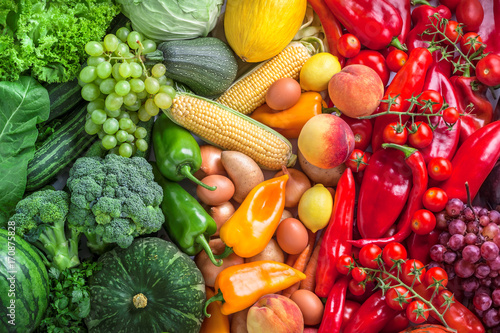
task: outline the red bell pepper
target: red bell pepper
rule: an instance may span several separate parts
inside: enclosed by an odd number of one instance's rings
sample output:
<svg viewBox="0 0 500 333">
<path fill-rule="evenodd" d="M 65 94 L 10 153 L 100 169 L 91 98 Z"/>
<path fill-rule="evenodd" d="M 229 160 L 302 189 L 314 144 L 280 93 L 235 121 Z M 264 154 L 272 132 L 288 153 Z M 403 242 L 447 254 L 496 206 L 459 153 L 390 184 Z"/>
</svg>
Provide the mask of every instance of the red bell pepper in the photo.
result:
<svg viewBox="0 0 500 333">
<path fill-rule="evenodd" d="M 387 47 L 391 44 L 400 48 L 402 48 L 397 37 L 402 32 L 402 19 L 399 13 L 395 7 L 384 0 L 325 0 L 327 5 L 340 22 L 348 31 L 356 36 L 363 45 L 370 49 L 379 50 Z"/>
<path fill-rule="evenodd" d="M 337 186 L 331 217 L 323 236 L 320 247 L 316 272 L 316 282 L 315 293 L 320 297 L 327 297 L 334 284 L 338 274 L 336 267 L 339 256 L 346 254 L 351 255 L 351 246 L 347 241 L 352 239 L 352 233 L 354 216 L 355 190 L 355 184 L 351 169 L 347 169 L 341 177 Z"/>
<path fill-rule="evenodd" d="M 424 194 L 427 189 L 428 181 L 428 175 L 426 165 L 422 155 L 418 150 L 410 147 L 397 145 L 398 144 L 384 144 L 383 148 L 394 148 L 403 151 L 405 154 L 405 160 L 412 172 L 412 181 L 413 185 L 405 208 L 401 215 L 398 225 L 398 230 L 396 234 L 389 237 L 377 239 L 362 239 L 354 241 L 348 241 L 356 247 L 362 247 L 368 244 L 376 244 L 380 246 L 383 246 L 391 242 L 401 242 L 409 236 L 411 232 L 411 220 L 415 212 L 422 208 L 422 199 Z"/>
<path fill-rule="evenodd" d="M 318 16 L 323 28 L 328 45 L 330 53 L 337 57 L 341 65 L 343 65 L 345 60 L 343 56 L 338 52 L 337 47 L 338 41 L 342 34 L 342 27 L 336 18 L 326 4 L 324 0 L 308 0 L 308 2 Z"/>
<path fill-rule="evenodd" d="M 426 235 L 420 235 L 413 233 L 409 236 L 407 240 L 407 244 L 408 254 L 410 258 L 420 260 L 425 266 L 431 262 L 429 251 L 431 247 L 439 242 L 439 237 L 440 231 L 435 229 Z"/>
<path fill-rule="evenodd" d="M 404 154 L 397 150 L 393 149 L 382 149 L 375 152 L 370 159 L 368 165 L 364 171 L 363 179 L 359 191 L 357 211 L 357 227 L 360 233 L 363 238 L 379 238 L 384 235 L 397 219 L 404 207 L 410 193 L 412 176 L 411 171 L 406 164 L 404 160 Z"/>
<path fill-rule="evenodd" d="M 349 280 L 347 276 L 344 276 L 337 281 L 332 288 L 328 296 L 325 306 L 321 323 L 319 328 L 318 333 L 336 333 L 340 332 L 343 320 L 343 314 L 345 306 L 346 296 L 347 289 Z"/>
<path fill-rule="evenodd" d="M 467 201 L 467 195 L 465 183 L 468 182 L 471 199 L 474 199 L 482 184 L 489 174 L 500 157 L 500 119 L 483 127 L 476 131 L 464 141 L 457 151 L 452 161 L 452 173 L 450 177 L 439 186 L 447 193 L 449 199 L 453 198 L 457 198 L 465 202 Z"/>
<path fill-rule="evenodd" d="M 361 50 L 357 55 L 347 60 L 346 65 L 359 64 L 367 66 L 373 69 L 378 74 L 381 79 L 385 88 L 389 80 L 390 75 L 390 71 L 386 63 L 385 58 L 379 51 L 369 50 Z"/>
<path fill-rule="evenodd" d="M 395 111 L 406 112 L 411 103 L 406 100 L 421 93 L 427 71 L 433 61 L 431 52 L 425 48 L 416 48 L 411 52 L 407 61 L 403 66 L 396 74 L 386 91 L 383 99 L 386 99 L 390 96 L 393 98 L 399 95 L 398 100 L 399 105 L 393 105 L 390 111 Z M 386 115 L 376 118 L 373 131 L 372 142 L 372 147 L 373 151 L 379 150 L 383 141 L 382 134 L 385 127 L 392 122 L 399 121 L 399 117 L 395 115 Z M 387 111 L 387 105 L 382 102 L 377 112 Z M 408 115 L 401 118 L 403 123 L 408 119 Z"/>
<path fill-rule="evenodd" d="M 407 36 L 411 28 L 411 1 L 405 0 L 387 0 L 387 2 L 394 6 L 399 13 L 401 17 L 402 21 L 402 27 L 401 32 L 398 37 L 401 44 L 405 44 Z M 389 49 L 395 48 L 392 45 Z"/>
<path fill-rule="evenodd" d="M 498 38 L 500 31 L 500 0 L 479 0 L 483 8 L 484 12 L 484 17 L 482 22 L 479 28 L 478 33 L 481 37 L 486 46 L 484 53 L 492 53 L 500 55 L 500 38 Z"/>
</svg>

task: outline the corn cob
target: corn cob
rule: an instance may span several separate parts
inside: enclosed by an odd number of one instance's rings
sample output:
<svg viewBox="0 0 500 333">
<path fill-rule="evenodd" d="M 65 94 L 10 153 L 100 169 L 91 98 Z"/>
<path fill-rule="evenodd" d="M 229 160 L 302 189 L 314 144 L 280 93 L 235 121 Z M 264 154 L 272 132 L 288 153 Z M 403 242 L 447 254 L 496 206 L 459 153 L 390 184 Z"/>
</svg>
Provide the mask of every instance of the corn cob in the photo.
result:
<svg viewBox="0 0 500 333">
<path fill-rule="evenodd" d="M 249 156 L 265 169 L 278 170 L 285 166 L 291 167 L 295 164 L 296 155 L 292 154 L 292 146 L 288 140 L 272 129 L 242 114 L 211 100 L 187 93 L 178 93 L 174 99 L 171 107 L 164 111 L 171 120 L 190 131 L 205 141 L 222 149 L 239 151 Z"/>
<path fill-rule="evenodd" d="M 272 84 L 279 79 L 287 77 L 298 79 L 300 70 L 304 64 L 311 56 L 315 49 L 311 44 L 303 42 L 292 42 L 282 51 L 274 57 L 258 66 L 238 80 L 223 93 L 216 101 L 235 110 L 244 114 L 250 114 L 258 107 L 265 103 L 265 98 L 267 91 Z"/>
</svg>

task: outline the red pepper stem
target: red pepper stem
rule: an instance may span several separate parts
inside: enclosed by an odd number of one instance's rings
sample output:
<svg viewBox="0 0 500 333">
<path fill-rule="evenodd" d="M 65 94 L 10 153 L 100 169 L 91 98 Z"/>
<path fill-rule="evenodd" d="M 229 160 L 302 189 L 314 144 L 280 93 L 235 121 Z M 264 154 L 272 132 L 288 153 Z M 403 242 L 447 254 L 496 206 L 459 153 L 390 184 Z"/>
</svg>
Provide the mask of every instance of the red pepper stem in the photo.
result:
<svg viewBox="0 0 500 333">
<path fill-rule="evenodd" d="M 398 49 L 407 52 L 408 50 L 408 49 L 406 45 L 401 43 L 397 37 L 398 36 L 394 37 L 389 45 L 389 46 L 393 46 Z"/>
<path fill-rule="evenodd" d="M 214 255 L 214 258 L 217 259 L 223 259 L 228 257 L 228 256 L 234 252 L 232 247 L 230 247 L 226 245 L 223 253 L 222 253 L 218 255 Z"/>
<path fill-rule="evenodd" d="M 382 146 L 384 148 L 393 148 L 397 149 L 401 151 L 405 154 L 405 159 L 409 158 L 410 156 L 416 152 L 417 152 L 417 149 L 411 147 L 405 146 L 400 145 L 392 143 L 383 143 Z"/>
<path fill-rule="evenodd" d="M 225 302 L 223 295 L 221 290 L 219 289 L 217 293 L 218 294 L 216 294 L 205 302 L 204 311 L 204 315 L 208 318 L 212 317 L 210 316 L 212 315 L 208 313 L 207 310 L 209 304 L 215 301 L 218 301 Z"/>
<path fill-rule="evenodd" d="M 211 191 L 215 191 L 217 187 L 211 186 L 205 184 L 195 177 L 194 176 L 191 172 L 191 167 L 188 163 L 183 165 L 182 164 L 178 170 L 180 174 L 181 174 L 198 185 L 199 185 Z"/>
<path fill-rule="evenodd" d="M 219 267 L 223 264 L 223 260 L 216 260 L 216 259 L 209 245 L 207 240 L 203 234 L 199 234 L 195 239 L 195 242 L 201 245 L 204 250 L 212 262 L 215 266 Z"/>
</svg>

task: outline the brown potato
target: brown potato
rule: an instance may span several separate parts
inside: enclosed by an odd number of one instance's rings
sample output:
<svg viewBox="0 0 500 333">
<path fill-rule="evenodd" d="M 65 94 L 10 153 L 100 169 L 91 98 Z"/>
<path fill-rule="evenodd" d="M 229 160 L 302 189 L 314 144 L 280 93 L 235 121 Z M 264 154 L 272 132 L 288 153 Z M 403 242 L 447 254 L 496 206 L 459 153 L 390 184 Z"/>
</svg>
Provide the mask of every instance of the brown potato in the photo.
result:
<svg viewBox="0 0 500 333">
<path fill-rule="evenodd" d="M 254 160 L 248 156 L 240 152 L 234 151 L 223 151 L 221 155 L 221 161 L 229 177 L 235 185 L 235 191 L 233 198 L 236 202 L 241 203 L 252 189 L 257 185 L 264 181 L 264 176 L 262 170 Z"/>
<path fill-rule="evenodd" d="M 272 238 L 267 245 L 263 251 L 256 255 L 252 257 L 248 258 L 245 259 L 245 262 L 253 262 L 263 260 L 270 260 L 279 262 L 284 263 L 284 254 L 282 250 L 279 246 L 277 242 L 274 238 Z"/>
<path fill-rule="evenodd" d="M 237 312 L 232 315 L 230 332 L 233 333 L 248 333 L 247 326 L 247 317 L 249 309 L 248 307 L 247 309 Z"/>
<path fill-rule="evenodd" d="M 299 150 L 298 153 L 298 157 L 301 169 L 309 178 L 312 182 L 317 183 L 323 184 L 325 186 L 336 186 L 346 168 L 345 164 L 341 164 L 336 167 L 328 169 L 324 169 L 317 167 L 313 165 L 307 161 Z"/>
</svg>

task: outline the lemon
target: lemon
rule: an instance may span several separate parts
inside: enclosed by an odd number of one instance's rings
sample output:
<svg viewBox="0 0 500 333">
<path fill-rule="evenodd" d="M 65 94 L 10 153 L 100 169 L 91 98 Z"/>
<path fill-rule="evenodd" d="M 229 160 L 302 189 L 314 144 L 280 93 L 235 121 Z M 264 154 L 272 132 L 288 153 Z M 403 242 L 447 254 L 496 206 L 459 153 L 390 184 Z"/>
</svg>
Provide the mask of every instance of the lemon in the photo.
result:
<svg viewBox="0 0 500 333">
<path fill-rule="evenodd" d="M 337 57 L 327 52 L 322 52 L 314 55 L 305 62 L 300 72 L 300 85 L 302 89 L 309 91 L 315 91 L 319 92 L 327 89 L 330 78 L 342 69 Z"/>
<path fill-rule="evenodd" d="M 298 215 L 299 219 L 307 228 L 313 232 L 315 232 L 325 227 L 328 223 L 332 212 L 333 204 L 333 199 L 331 193 L 321 184 L 317 184 L 305 191 L 301 197 L 298 206 Z"/>
</svg>

